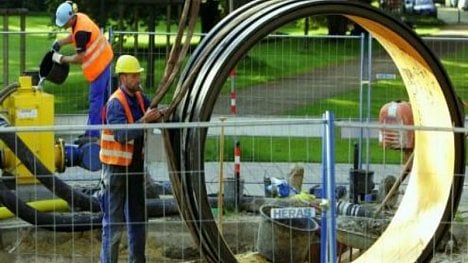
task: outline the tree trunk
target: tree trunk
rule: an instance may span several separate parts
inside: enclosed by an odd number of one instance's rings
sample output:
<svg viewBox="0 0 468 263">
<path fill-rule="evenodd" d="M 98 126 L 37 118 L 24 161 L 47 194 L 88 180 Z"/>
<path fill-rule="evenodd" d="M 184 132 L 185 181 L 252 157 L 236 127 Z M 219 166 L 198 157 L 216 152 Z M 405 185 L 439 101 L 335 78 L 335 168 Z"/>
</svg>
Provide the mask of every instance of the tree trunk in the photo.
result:
<svg viewBox="0 0 468 263">
<path fill-rule="evenodd" d="M 202 33 L 204 34 L 210 31 L 215 25 L 219 20 L 220 16 L 220 12 L 218 6 L 220 1 L 216 0 L 206 0 L 208 1 L 202 3 L 200 7 L 201 29 Z"/>
<path fill-rule="evenodd" d="M 347 30 L 348 19 L 343 16 L 339 15 L 329 15 L 331 16 L 327 16 L 328 24 L 328 35 L 345 35 Z"/>
</svg>

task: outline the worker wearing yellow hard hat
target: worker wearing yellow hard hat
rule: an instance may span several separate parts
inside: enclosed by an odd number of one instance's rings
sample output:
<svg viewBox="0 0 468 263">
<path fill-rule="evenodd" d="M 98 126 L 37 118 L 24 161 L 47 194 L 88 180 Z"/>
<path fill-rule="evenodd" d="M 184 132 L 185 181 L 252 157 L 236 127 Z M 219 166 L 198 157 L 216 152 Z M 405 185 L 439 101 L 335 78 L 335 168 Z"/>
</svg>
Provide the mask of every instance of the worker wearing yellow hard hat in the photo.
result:
<svg viewBox="0 0 468 263">
<path fill-rule="evenodd" d="M 115 72 L 116 74 L 125 73 L 139 73 L 143 71 L 144 71 L 144 69 L 140 67 L 139 61 L 136 57 L 129 55 L 123 55 L 118 58 L 118 59 L 116 63 Z"/>
<path fill-rule="evenodd" d="M 145 213 L 144 168 L 143 150 L 144 146 L 144 129 L 113 129 L 107 128 L 102 130 L 100 157 L 102 165 L 102 174 L 100 198 L 101 209 L 103 213 L 102 226 L 102 232 L 101 263 L 117 262 L 120 242 L 123 225 L 127 225 L 129 256 L 129 262 L 145 262 L 146 217 Z M 142 92 L 140 86 L 140 73 L 144 70 L 140 65 L 136 57 L 128 55 L 122 55 L 117 59 L 115 71 L 118 75 L 119 87 L 112 95 L 106 105 L 104 121 L 105 124 L 121 124 L 133 125 L 137 123 L 145 123 L 159 121 L 163 115 L 157 108 L 149 109 L 150 101 Z"/>
</svg>

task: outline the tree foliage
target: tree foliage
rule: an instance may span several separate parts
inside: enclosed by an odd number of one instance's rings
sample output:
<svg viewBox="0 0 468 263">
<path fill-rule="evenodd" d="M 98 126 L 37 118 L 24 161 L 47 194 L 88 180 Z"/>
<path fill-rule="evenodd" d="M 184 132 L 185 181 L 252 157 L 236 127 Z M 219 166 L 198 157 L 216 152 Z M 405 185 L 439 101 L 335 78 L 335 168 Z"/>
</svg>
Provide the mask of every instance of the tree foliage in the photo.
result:
<svg viewBox="0 0 468 263">
<path fill-rule="evenodd" d="M 78 10 L 88 15 L 102 27 L 114 26 L 118 24 L 120 18 L 122 19 L 121 24 L 124 27 L 121 29 L 129 29 L 133 28 L 136 22 L 140 25 L 147 25 L 150 16 L 154 15 L 157 21 L 167 15 L 166 6 L 161 4 L 135 4 L 136 1 L 126 0 L 76 0 L 74 1 L 78 6 Z M 50 14 L 51 18 L 51 24 L 53 24 L 53 20 L 57 7 L 66 0 L 0 0 L 0 8 L 26 8 L 31 12 L 46 12 Z M 178 8 L 172 8 L 171 19 L 172 17 L 172 23 L 176 23 L 177 21 Z"/>
<path fill-rule="evenodd" d="M 16 1 L 8 0 L 0 0 L 0 8 L 26 8 L 30 10 L 40 11 L 43 10 L 44 6 L 44 0 L 14 0 Z"/>
</svg>

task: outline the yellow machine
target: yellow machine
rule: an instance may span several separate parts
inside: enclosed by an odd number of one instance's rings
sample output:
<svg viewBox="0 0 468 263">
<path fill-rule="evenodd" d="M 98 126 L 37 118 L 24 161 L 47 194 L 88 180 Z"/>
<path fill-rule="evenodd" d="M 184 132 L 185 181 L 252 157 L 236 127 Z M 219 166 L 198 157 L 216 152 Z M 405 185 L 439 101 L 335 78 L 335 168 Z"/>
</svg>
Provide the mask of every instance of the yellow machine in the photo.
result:
<svg viewBox="0 0 468 263">
<path fill-rule="evenodd" d="M 5 118 L 9 121 L 9 126 L 18 127 L 47 126 L 53 126 L 54 122 L 54 97 L 44 92 L 40 89 L 33 87 L 31 76 L 22 76 L 18 78 L 20 85 L 17 90 L 5 99 L 0 105 Z M 51 171 L 55 171 L 54 131 L 21 131 L 16 134 L 27 144 L 30 149 L 43 164 Z M 17 176 L 17 183 L 23 184 L 36 182 L 34 176 L 24 165 L 10 149 L 1 142 L 0 148 L 3 152 L 2 166 L 3 170 L 13 175 Z"/>
<path fill-rule="evenodd" d="M 54 96 L 44 92 L 40 86 L 33 86 L 31 76 L 21 76 L 19 79 L 19 88 L 17 84 L 12 88 L 0 91 L 0 125 L 14 127 L 21 129 L 21 127 L 49 127 L 51 129 L 39 130 L 13 131 L 18 137 L 14 137 L 15 143 L 5 143 L 5 141 L 0 141 L 0 167 L 5 175 L 12 175 L 16 177 L 16 183 L 21 184 L 36 183 L 34 172 L 34 163 L 36 160 L 42 164 L 44 169 L 52 173 L 57 172 L 61 173 L 65 171 L 65 167 L 78 166 L 91 171 L 96 171 L 100 169 L 99 152 L 100 148 L 98 142 L 89 142 L 78 145 L 72 144 L 65 144 L 63 140 L 59 139 L 56 142 L 54 132 L 52 128 L 54 124 Z M 21 160 L 25 161 L 26 156 L 16 156 L 21 153 L 21 147 L 16 147 L 16 141 L 21 141 L 24 143 L 22 147 L 27 147 L 32 154 L 34 160 L 26 159 L 31 163 L 29 169 Z"/>
</svg>

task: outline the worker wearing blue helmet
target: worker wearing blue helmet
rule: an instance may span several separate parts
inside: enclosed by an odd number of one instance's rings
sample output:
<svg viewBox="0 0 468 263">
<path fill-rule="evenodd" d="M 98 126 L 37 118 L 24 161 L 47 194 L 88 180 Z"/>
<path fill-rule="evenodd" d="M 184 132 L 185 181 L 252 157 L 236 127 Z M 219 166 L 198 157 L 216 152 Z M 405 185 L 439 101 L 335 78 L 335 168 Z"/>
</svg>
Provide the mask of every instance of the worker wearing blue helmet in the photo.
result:
<svg viewBox="0 0 468 263">
<path fill-rule="evenodd" d="M 113 57 L 113 52 L 110 44 L 104 36 L 99 28 L 86 14 L 78 12 L 77 5 L 69 0 L 59 5 L 56 12 L 56 26 L 64 28 L 71 28 L 71 33 L 65 37 L 54 41 L 52 48 L 54 52 L 52 60 L 57 63 L 67 63 L 80 64 L 85 78 L 90 82 L 89 102 L 88 125 L 98 125 L 102 124 L 102 110 L 111 92 L 111 64 Z M 81 143 L 91 140 L 95 141 L 101 135 L 99 130 L 88 129 L 78 142 Z M 69 44 L 73 44 L 75 48 L 75 54 L 71 55 L 64 55 L 59 53 L 61 46 Z"/>
</svg>

